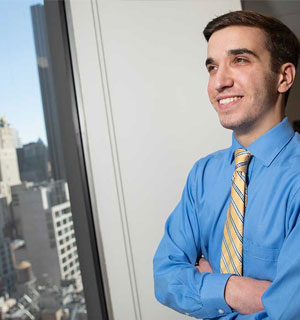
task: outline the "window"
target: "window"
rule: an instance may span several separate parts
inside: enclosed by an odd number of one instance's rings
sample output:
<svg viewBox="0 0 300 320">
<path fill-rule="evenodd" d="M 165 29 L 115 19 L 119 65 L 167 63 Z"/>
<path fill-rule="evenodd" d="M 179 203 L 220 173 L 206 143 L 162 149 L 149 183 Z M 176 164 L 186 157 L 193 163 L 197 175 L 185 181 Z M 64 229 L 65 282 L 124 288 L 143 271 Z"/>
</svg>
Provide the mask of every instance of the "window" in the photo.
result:
<svg viewBox="0 0 300 320">
<path fill-rule="evenodd" d="M 67 208 L 62 210 L 63 214 L 70 213 L 71 213 L 71 208 L 69 207 Z"/>
<path fill-rule="evenodd" d="M 5 49 L 0 50 L 1 75 L 0 79 L 1 91 L 0 137 L 3 147 L 0 151 L 0 166 L 8 172 L 4 182 L 6 199 L 12 198 L 12 206 L 14 220 L 6 242 L 1 240 L 1 245 L 5 247 L 4 260 L 9 262 L 4 272 L 0 270 L 0 277 L 4 286 L 3 291 L 10 296 L 14 296 L 14 287 L 18 288 L 11 259 L 10 242 L 22 240 L 23 244 L 12 252 L 16 266 L 25 260 L 30 266 L 30 270 L 36 280 L 35 290 L 40 290 L 40 283 L 49 283 L 44 289 L 54 293 L 53 288 L 61 288 L 61 282 L 57 279 L 63 279 L 61 268 L 53 268 L 53 263 L 60 261 L 68 262 L 60 255 L 65 254 L 66 248 L 55 249 L 57 243 L 62 246 L 66 233 L 73 229 L 73 219 L 75 226 L 75 233 L 79 247 L 78 251 L 88 258 L 80 261 L 83 274 L 77 273 L 74 277 L 76 284 L 77 296 L 87 300 L 88 318 L 108 320 L 97 251 L 97 244 L 91 223 L 92 217 L 88 188 L 85 172 L 81 143 L 78 133 L 78 125 L 76 99 L 73 84 L 64 2 L 59 0 L 11 0 L 0 2 L 0 29 L 1 43 L 5 43 Z M 59 227 L 61 222 L 56 220 L 63 214 L 67 215 L 63 224 L 70 223 L 70 229 L 64 226 L 57 234 L 53 232 L 53 226 Z M 77 317 L 71 303 L 63 307 L 70 309 L 69 313 Z M 76 194 L 70 207 L 69 194 Z M 50 279 L 53 270 L 57 270 L 54 278 Z M 0 240 L 4 230 L 0 224 Z M 54 250 L 59 259 L 52 259 Z M 25 292 L 29 297 L 34 290 Z M 64 265 L 63 272 L 68 270 Z M 49 279 L 45 279 L 45 275 L 49 275 Z"/>
</svg>

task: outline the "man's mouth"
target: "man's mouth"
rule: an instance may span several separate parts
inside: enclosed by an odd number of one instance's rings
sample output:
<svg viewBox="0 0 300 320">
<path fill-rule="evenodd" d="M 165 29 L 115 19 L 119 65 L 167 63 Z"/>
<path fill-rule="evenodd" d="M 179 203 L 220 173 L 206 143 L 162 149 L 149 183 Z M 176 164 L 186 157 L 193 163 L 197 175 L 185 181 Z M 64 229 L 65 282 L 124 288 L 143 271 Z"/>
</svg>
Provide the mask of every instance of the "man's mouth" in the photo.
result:
<svg viewBox="0 0 300 320">
<path fill-rule="evenodd" d="M 226 105 L 233 102 L 240 100 L 243 97 L 239 96 L 234 96 L 236 97 L 230 97 L 218 100 L 219 104 L 224 105 Z"/>
</svg>

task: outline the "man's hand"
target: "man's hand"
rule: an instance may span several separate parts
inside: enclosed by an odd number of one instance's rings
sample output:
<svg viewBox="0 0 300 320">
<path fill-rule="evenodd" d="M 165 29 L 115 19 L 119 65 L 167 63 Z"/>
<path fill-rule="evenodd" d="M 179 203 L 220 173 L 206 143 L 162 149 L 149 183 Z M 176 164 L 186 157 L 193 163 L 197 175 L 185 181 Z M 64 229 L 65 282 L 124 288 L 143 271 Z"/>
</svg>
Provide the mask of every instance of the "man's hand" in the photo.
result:
<svg viewBox="0 0 300 320">
<path fill-rule="evenodd" d="M 237 311 L 241 314 L 250 314 L 265 310 L 264 309 L 261 298 L 263 294 L 273 282 L 261 280 L 257 280 L 249 277 L 244 277 L 232 275 L 229 279 L 226 285 L 225 290 L 225 300 L 229 306 L 233 309 Z"/>
<path fill-rule="evenodd" d="M 233 275 L 229 279 L 226 285 L 225 290 L 225 300 L 228 305 L 233 309 L 242 314 L 250 314 L 258 312 L 265 310 L 264 309 L 261 298 L 263 294 L 273 282 L 261 280 L 258 280 L 248 277 L 237 276 Z M 213 271 L 208 261 L 204 258 L 200 258 L 197 266 L 196 267 L 200 273 L 206 272 L 213 273 Z"/>
<path fill-rule="evenodd" d="M 213 271 L 208 261 L 204 258 L 200 258 L 200 259 L 197 266 L 195 267 L 198 269 L 200 273 L 206 272 L 213 273 Z"/>
</svg>

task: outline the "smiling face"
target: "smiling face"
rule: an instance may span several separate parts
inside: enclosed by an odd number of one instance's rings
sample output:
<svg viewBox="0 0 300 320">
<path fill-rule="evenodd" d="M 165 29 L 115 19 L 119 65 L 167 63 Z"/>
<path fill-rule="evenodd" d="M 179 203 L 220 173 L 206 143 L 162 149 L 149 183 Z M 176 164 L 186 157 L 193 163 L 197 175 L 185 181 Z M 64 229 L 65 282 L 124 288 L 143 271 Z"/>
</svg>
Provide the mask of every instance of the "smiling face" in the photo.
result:
<svg viewBox="0 0 300 320">
<path fill-rule="evenodd" d="M 271 63 L 271 59 L 270 54 L 265 45 L 265 34 L 259 29 L 254 27 L 240 26 L 230 26 L 213 33 L 208 43 L 208 57 L 206 61 L 206 65 L 209 72 L 208 92 L 210 100 L 213 106 L 218 113 L 221 124 L 226 128 L 234 130 L 236 136 L 256 132 L 263 133 L 281 120 L 283 111 L 283 106 L 279 106 L 278 79 L 278 75 L 272 72 L 270 67 Z"/>
</svg>

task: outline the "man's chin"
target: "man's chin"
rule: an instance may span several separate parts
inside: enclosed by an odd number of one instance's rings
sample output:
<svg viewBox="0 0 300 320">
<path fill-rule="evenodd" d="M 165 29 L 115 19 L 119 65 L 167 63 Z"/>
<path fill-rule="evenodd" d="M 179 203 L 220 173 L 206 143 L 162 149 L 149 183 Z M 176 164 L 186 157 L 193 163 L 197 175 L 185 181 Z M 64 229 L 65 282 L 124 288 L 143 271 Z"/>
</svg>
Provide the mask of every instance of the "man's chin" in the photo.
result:
<svg viewBox="0 0 300 320">
<path fill-rule="evenodd" d="M 220 124 L 225 128 L 227 129 L 234 130 L 240 127 L 241 125 L 241 124 L 235 121 L 229 120 L 225 121 L 227 120 L 218 119 L 220 120 Z"/>
<path fill-rule="evenodd" d="M 225 119 L 220 119 L 220 124 L 225 128 L 231 130 L 235 132 L 235 134 L 246 134 L 250 132 L 253 128 L 253 122 L 249 121 L 235 121 L 232 119 L 225 121 Z"/>
</svg>

